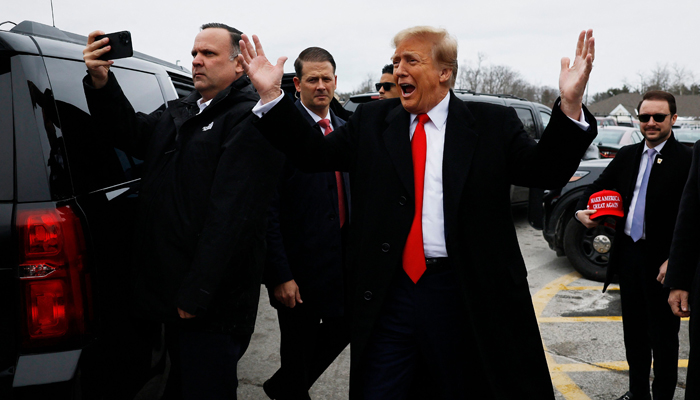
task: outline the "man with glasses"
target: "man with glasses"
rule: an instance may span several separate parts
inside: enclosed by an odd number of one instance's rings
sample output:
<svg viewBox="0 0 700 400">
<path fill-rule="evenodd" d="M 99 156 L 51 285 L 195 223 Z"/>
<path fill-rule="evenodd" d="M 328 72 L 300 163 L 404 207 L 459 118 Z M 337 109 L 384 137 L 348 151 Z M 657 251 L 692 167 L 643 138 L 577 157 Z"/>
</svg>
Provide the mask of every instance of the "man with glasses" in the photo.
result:
<svg viewBox="0 0 700 400">
<path fill-rule="evenodd" d="M 380 82 L 375 84 L 376 89 L 379 93 L 380 100 L 395 98 L 399 97 L 399 91 L 397 86 L 394 81 L 393 72 L 393 64 L 388 64 L 383 67 Z"/>
<path fill-rule="evenodd" d="M 651 363 L 653 358 L 654 379 L 651 390 L 654 400 L 673 400 L 677 379 L 677 367 L 679 347 L 678 335 L 680 320 L 668 307 L 669 289 L 663 287 L 680 200 L 691 163 L 691 149 L 675 140 L 672 127 L 677 118 L 675 98 L 672 94 L 662 91 L 646 92 L 638 107 L 640 129 L 645 138 L 643 142 L 623 147 L 601 175 L 582 195 L 577 206 L 576 218 L 589 229 L 595 228 L 606 219 L 594 219 L 596 210 L 585 210 L 590 194 L 606 189 L 617 190 L 621 195 L 626 213 L 618 223 L 603 292 L 608 286 L 616 273 L 619 277 L 625 347 L 629 370 L 629 391 L 618 400 L 650 400 L 649 380 Z"/>
</svg>

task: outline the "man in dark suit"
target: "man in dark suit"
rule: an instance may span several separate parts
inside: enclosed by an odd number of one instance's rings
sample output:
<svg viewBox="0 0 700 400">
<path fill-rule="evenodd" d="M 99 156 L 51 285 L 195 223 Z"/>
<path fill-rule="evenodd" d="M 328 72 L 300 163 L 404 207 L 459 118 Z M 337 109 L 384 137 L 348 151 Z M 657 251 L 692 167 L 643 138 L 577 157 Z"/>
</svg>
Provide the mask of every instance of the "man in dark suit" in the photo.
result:
<svg viewBox="0 0 700 400">
<path fill-rule="evenodd" d="M 281 335 L 281 367 L 263 386 L 267 395 L 274 399 L 309 399 L 308 390 L 318 378 L 348 344 L 350 339 L 344 303 L 346 278 L 343 266 L 343 252 L 349 227 L 349 181 L 346 173 L 330 172 L 303 173 L 287 161 L 271 206 L 267 239 L 268 245 L 265 276 L 272 306 L 277 309 Z M 320 47 L 310 47 L 301 52 L 294 64 L 295 70 L 294 84 L 300 99 L 296 101 L 296 108 L 320 138 L 346 123 L 330 109 L 337 80 L 335 73 L 336 64 L 331 54 Z"/>
<path fill-rule="evenodd" d="M 585 210 L 588 199 L 592 193 L 605 189 L 618 191 L 622 197 L 625 215 L 616 225 L 616 231 L 605 283 L 604 291 L 616 273 L 619 277 L 625 347 L 629 370 L 629 391 L 619 399 L 651 399 L 649 388 L 650 367 L 653 359 L 654 379 L 652 390 L 654 400 L 672 400 L 676 386 L 679 344 L 678 335 L 680 321 L 667 306 L 669 290 L 662 287 L 667 265 L 681 196 L 691 162 L 691 150 L 676 140 L 671 129 L 677 117 L 675 99 L 670 93 L 659 91 L 646 92 L 638 107 L 640 128 L 645 138 L 643 142 L 622 148 L 596 181 L 584 192 L 577 206 L 577 219 L 589 228 L 597 226 L 601 220 L 591 220 L 596 210 Z"/>
<path fill-rule="evenodd" d="M 529 139 L 513 109 L 483 103 L 466 105 L 451 93 L 457 70 L 457 42 L 445 30 L 419 26 L 401 31 L 394 39 L 393 74 L 402 96 L 360 106 L 345 125 L 324 138 L 318 136 L 299 115 L 293 104 L 279 93 L 285 57 L 273 67 L 267 60 L 257 37 L 253 37 L 257 49 L 244 37 L 242 62 L 263 99 L 255 108 L 257 128 L 303 170 L 347 170 L 351 172 L 353 225 L 348 253 L 351 267 L 351 397 L 355 399 L 406 399 L 412 382 L 433 381 L 433 399 L 553 399 L 553 392 L 527 282 L 525 265 L 520 253 L 510 211 L 510 185 L 553 187 L 565 185 L 597 131 L 584 121 L 581 100 L 592 65 L 594 44 L 591 30 L 580 34 L 573 67 L 563 58 L 560 88 L 563 95 L 539 144 Z M 589 113 L 584 120 L 595 121 Z"/>
<path fill-rule="evenodd" d="M 685 400 L 700 400 L 700 368 L 697 363 L 697 354 L 700 341 L 700 321 L 697 314 L 700 310 L 700 276 L 697 272 L 697 267 L 700 260 L 700 199 L 700 142 L 696 142 L 693 151 L 689 176 L 681 198 L 678 220 L 674 234 L 664 286 L 670 290 L 668 301 L 674 314 L 679 317 L 690 317 L 690 352 L 687 370 Z"/>
</svg>

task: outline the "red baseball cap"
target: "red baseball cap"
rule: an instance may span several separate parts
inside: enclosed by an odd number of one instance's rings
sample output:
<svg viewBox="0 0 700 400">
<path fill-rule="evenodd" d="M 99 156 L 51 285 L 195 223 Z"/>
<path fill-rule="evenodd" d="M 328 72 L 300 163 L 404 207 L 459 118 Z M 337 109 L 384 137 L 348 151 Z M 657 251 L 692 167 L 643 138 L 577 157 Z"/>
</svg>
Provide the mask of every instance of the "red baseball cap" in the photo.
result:
<svg viewBox="0 0 700 400">
<path fill-rule="evenodd" d="M 609 190 L 602 190 L 591 195 L 588 202 L 587 209 L 592 210 L 597 210 L 597 212 L 591 215 L 590 218 L 594 219 L 605 216 L 612 216 L 623 217 L 624 215 L 623 205 L 621 196 L 618 192 Z"/>
</svg>

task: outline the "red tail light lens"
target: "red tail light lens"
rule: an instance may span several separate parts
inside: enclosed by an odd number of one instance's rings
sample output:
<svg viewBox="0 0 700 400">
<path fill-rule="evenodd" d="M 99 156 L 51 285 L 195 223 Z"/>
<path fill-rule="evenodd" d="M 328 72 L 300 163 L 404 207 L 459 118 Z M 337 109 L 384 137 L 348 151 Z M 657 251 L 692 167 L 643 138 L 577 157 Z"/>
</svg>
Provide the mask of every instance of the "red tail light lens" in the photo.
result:
<svg viewBox="0 0 700 400">
<path fill-rule="evenodd" d="M 55 344 L 57 340 L 70 338 L 85 333 L 85 312 L 87 299 L 85 269 L 85 244 L 80 221 L 68 206 L 54 209 L 19 210 L 16 221 L 20 240 L 20 283 L 24 298 L 24 305 L 26 320 L 23 330 L 24 346 L 33 346 L 47 343 L 46 339 L 51 339 L 50 343 Z"/>
</svg>

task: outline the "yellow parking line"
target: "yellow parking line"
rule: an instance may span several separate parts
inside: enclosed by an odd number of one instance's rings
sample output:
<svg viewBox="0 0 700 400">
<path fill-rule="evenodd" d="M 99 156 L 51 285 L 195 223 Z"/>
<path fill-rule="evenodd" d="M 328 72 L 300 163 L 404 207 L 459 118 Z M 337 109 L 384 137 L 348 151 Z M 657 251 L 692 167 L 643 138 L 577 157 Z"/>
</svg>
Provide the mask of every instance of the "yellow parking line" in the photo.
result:
<svg viewBox="0 0 700 400">
<path fill-rule="evenodd" d="M 553 384 L 558 391 L 563 395 L 565 399 L 570 400 L 591 400 L 571 379 L 566 373 L 560 372 L 550 372 L 551 377 Z"/>
<path fill-rule="evenodd" d="M 603 290 L 603 286 L 567 286 L 565 290 L 578 291 L 588 290 L 593 291 L 601 291 Z M 613 286 L 609 286 L 607 290 L 619 290 L 619 287 Z"/>
<path fill-rule="evenodd" d="M 596 372 L 605 371 L 610 368 L 605 368 L 600 366 L 588 364 L 577 363 L 575 364 L 560 364 L 553 366 L 552 371 L 567 373 L 572 372 Z"/>
<path fill-rule="evenodd" d="M 621 316 L 570 317 L 542 317 L 542 313 L 549 302 L 561 291 L 580 291 L 589 290 L 602 291 L 602 286 L 567 286 L 582 277 L 578 272 L 573 272 L 552 281 L 532 296 L 533 304 L 538 322 L 538 324 L 545 323 L 599 322 L 622 322 Z M 557 364 L 547 351 L 546 345 L 543 340 L 543 345 L 553 385 L 567 400 L 592 400 L 573 381 L 567 374 L 571 372 L 599 372 L 611 370 L 620 371 L 627 371 L 629 367 L 626 361 L 603 362 L 592 364 L 579 363 L 567 364 Z M 687 368 L 688 360 L 679 360 L 677 365 L 681 368 Z M 607 290 L 619 290 L 619 286 L 611 286 Z M 681 318 L 686 322 L 689 318 Z"/>
<path fill-rule="evenodd" d="M 584 322 L 618 322 L 622 321 L 622 316 L 593 316 L 591 317 L 543 317 L 539 319 L 539 323 L 561 323 Z"/>
<path fill-rule="evenodd" d="M 534 295 L 532 297 L 533 305 L 538 319 L 540 318 L 547 304 L 559 291 L 566 290 L 567 285 L 581 278 L 581 275 L 577 272 L 573 272 L 556 279 L 549 283 Z"/>
</svg>

